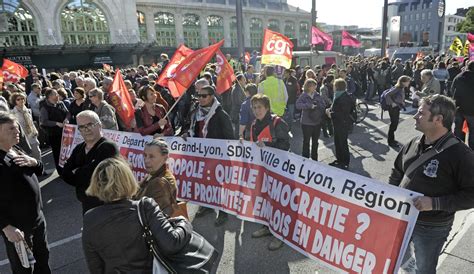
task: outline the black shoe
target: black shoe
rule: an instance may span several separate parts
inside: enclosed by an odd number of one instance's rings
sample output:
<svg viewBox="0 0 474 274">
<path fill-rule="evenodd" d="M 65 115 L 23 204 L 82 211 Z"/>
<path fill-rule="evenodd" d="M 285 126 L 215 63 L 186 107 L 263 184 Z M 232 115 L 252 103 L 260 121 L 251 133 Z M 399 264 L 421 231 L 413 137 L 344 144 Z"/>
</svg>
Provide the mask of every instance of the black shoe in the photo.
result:
<svg viewBox="0 0 474 274">
<path fill-rule="evenodd" d="M 331 166 L 338 167 L 339 167 L 340 164 L 339 163 L 336 159 L 335 161 L 334 161 L 328 164 Z"/>
<path fill-rule="evenodd" d="M 220 211 L 218 216 L 215 220 L 214 225 L 217 227 L 221 226 L 227 222 L 228 218 L 228 214 L 225 212 Z"/>
<path fill-rule="evenodd" d="M 400 148 L 400 144 L 396 141 L 392 141 L 394 142 L 389 142 L 388 145 L 393 148 Z"/>
</svg>

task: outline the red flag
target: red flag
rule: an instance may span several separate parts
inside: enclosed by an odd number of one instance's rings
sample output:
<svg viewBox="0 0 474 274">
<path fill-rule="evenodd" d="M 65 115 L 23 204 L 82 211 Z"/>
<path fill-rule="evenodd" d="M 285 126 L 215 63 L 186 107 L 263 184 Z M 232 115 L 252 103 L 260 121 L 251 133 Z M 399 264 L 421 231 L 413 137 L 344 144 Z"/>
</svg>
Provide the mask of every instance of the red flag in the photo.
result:
<svg viewBox="0 0 474 274">
<path fill-rule="evenodd" d="M 175 73 L 176 67 L 188 56 L 192 53 L 195 52 L 182 44 L 178 48 L 169 62 L 160 75 L 156 83 L 164 87 L 168 87 L 171 91 L 173 87 L 175 89 L 174 85 L 170 87 L 168 81 Z"/>
<path fill-rule="evenodd" d="M 251 57 L 249 52 L 245 52 L 244 60 L 246 64 L 247 62 L 247 65 L 250 61 L 250 59 Z"/>
<path fill-rule="evenodd" d="M 169 80 L 169 86 L 175 85 L 173 89 L 170 88 L 171 94 L 175 98 L 179 97 L 189 88 L 201 71 L 209 61 L 215 55 L 217 50 L 224 44 L 224 40 L 221 41 L 208 47 L 195 51 L 187 57 L 175 68 L 175 72 Z"/>
<path fill-rule="evenodd" d="M 467 126 L 467 121 L 465 120 L 464 119 L 463 126 L 462 130 L 464 134 L 467 134 L 469 131 L 468 124 Z"/>
<path fill-rule="evenodd" d="M 467 33 L 467 40 L 471 42 L 472 44 L 474 41 L 474 34 L 470 33 Z"/>
<path fill-rule="evenodd" d="M 280 33 L 265 29 L 264 36 L 264 40 L 262 45 L 262 49 L 261 64 L 267 64 L 278 65 L 286 68 L 290 68 L 292 60 L 293 44 L 289 38 Z"/>
<path fill-rule="evenodd" d="M 103 69 L 106 71 L 111 71 L 112 70 L 110 65 L 105 63 L 103 65 Z"/>
<path fill-rule="evenodd" d="M 229 64 L 224 55 L 219 49 L 216 54 L 217 63 L 216 74 L 217 72 L 216 91 L 219 95 L 223 93 L 231 88 L 233 83 L 236 79 L 232 66 Z"/>
<path fill-rule="evenodd" d="M 344 30 L 342 30 L 342 35 L 341 46 L 345 46 L 354 47 L 358 48 L 361 47 L 361 42 L 357 39 Z"/>
<path fill-rule="evenodd" d="M 1 69 L 3 76 L 3 81 L 6 82 L 17 82 L 21 79 L 19 78 L 24 78 L 28 76 L 28 70 L 23 66 L 14 62 L 4 58 L 3 61 L 3 65 Z"/>
<path fill-rule="evenodd" d="M 333 41 L 332 37 L 328 34 L 318 29 L 317 27 L 313 26 L 312 29 L 312 44 L 315 45 L 320 44 L 324 44 L 324 50 L 328 51 L 332 50 L 333 42 Z"/>
<path fill-rule="evenodd" d="M 122 77 L 122 74 L 118 68 L 115 73 L 115 76 L 111 88 L 110 86 L 109 95 L 110 101 L 112 105 L 115 109 L 117 113 L 124 123 L 127 128 L 131 128 L 131 123 L 134 117 L 134 108 L 127 88 Z"/>
</svg>

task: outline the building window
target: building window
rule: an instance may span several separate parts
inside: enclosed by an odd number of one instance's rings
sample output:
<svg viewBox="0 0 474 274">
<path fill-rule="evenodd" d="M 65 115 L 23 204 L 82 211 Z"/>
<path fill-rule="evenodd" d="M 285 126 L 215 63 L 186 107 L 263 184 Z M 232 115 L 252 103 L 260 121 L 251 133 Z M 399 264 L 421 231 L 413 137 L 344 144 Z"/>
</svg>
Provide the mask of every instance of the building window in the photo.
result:
<svg viewBox="0 0 474 274">
<path fill-rule="evenodd" d="M 174 15 L 170 13 L 164 12 L 159 12 L 154 15 L 154 22 L 156 33 L 156 42 L 158 46 L 171 47 L 176 47 L 176 37 L 175 22 Z"/>
<path fill-rule="evenodd" d="M 143 12 L 139 11 L 137 11 L 137 18 L 139 30 L 140 40 L 142 43 L 146 43 L 148 39 L 147 38 L 147 28 L 146 24 L 145 15 Z"/>
<path fill-rule="evenodd" d="M 296 36 L 295 23 L 292 21 L 287 21 L 285 22 L 284 35 L 290 38 L 296 38 Z"/>
<path fill-rule="evenodd" d="M 201 36 L 200 19 L 198 15 L 194 14 L 185 14 L 183 20 L 183 29 L 184 41 L 187 46 L 191 48 L 200 48 L 201 46 Z"/>
<path fill-rule="evenodd" d="M 269 29 L 276 32 L 280 32 L 280 30 L 279 21 L 274 19 L 270 19 L 268 22 L 268 29 Z"/>
<path fill-rule="evenodd" d="M 418 20 L 416 21 L 420 20 L 420 14 L 418 13 L 416 13 L 415 18 L 415 20 Z"/>
<path fill-rule="evenodd" d="M 213 44 L 218 42 L 224 39 L 224 25 L 223 18 L 220 16 L 215 15 L 211 15 L 207 17 L 208 35 L 209 40 L 209 44 Z"/>
<path fill-rule="evenodd" d="M 410 14 L 410 20 L 413 21 L 414 19 L 414 14 Z"/>
<path fill-rule="evenodd" d="M 421 19 L 424 20 L 426 19 L 426 16 L 424 11 L 421 15 Z"/>
<path fill-rule="evenodd" d="M 299 31 L 300 29 L 298 45 L 302 46 L 306 46 L 309 45 L 309 23 L 305 22 L 300 22 Z"/>
<path fill-rule="evenodd" d="M 13 6 L 11 10 L 9 6 L 0 6 L 1 7 L 0 11 L 6 11 L 6 17 L 7 27 L 6 31 L 0 31 L 0 47 L 23 46 L 38 46 L 38 35 L 35 24 L 32 16 L 29 11 L 19 6 L 15 11 Z"/>
<path fill-rule="evenodd" d="M 429 21 L 431 18 L 431 13 L 430 10 L 427 14 L 427 17 Z"/>
<path fill-rule="evenodd" d="M 250 33 L 251 47 L 256 48 L 258 48 L 262 46 L 263 34 L 263 24 L 261 19 L 256 18 L 252 18 L 251 20 L 250 29 Z"/>
<path fill-rule="evenodd" d="M 407 30 L 407 26 L 405 24 L 403 27 L 403 31 L 406 32 Z"/>
<path fill-rule="evenodd" d="M 61 13 L 61 30 L 65 44 L 76 45 L 108 44 L 110 39 L 110 35 L 107 21 L 103 12 L 93 3 L 85 3 L 81 1 L 73 1 L 65 6 Z"/>
<path fill-rule="evenodd" d="M 236 47 L 238 46 L 237 31 L 237 18 L 234 16 L 232 16 L 230 22 L 230 33 L 231 43 L 231 47 Z"/>
<path fill-rule="evenodd" d="M 419 25 L 417 23 L 415 26 L 415 31 L 418 31 L 419 29 Z"/>
</svg>

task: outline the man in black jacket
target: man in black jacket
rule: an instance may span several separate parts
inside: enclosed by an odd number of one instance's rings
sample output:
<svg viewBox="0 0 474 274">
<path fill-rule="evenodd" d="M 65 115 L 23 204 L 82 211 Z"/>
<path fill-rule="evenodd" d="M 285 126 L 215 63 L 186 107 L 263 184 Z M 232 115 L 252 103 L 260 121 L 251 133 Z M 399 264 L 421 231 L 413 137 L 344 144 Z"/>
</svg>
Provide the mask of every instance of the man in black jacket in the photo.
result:
<svg viewBox="0 0 474 274">
<path fill-rule="evenodd" d="M 5 244 L 7 254 L 13 273 L 52 273 L 48 265 L 49 255 L 49 251 L 47 246 L 46 229 L 45 219 L 42 210 L 42 206 L 41 193 L 37 176 L 41 175 L 43 171 L 43 164 L 35 159 L 27 155 L 16 145 L 19 141 L 19 127 L 15 117 L 5 112 L 0 112 L 0 176 L 2 179 L 0 185 L 2 190 L 0 192 L 0 227 Z M 23 267 L 15 248 L 15 243 L 22 242 L 30 248 L 36 261 L 34 264 L 34 272 L 32 267 L 28 268 Z"/>
<path fill-rule="evenodd" d="M 235 139 L 231 119 L 229 115 L 225 112 L 215 96 L 215 91 L 214 87 L 207 85 L 198 90 L 197 94 L 199 102 L 197 107 L 191 114 L 190 122 L 191 122 L 189 129 L 183 131 L 182 137 L 186 140 L 187 137 L 205 138 L 214 139 L 229 139 L 227 140 Z M 223 225 L 227 220 L 227 213 L 221 211 L 216 219 L 215 224 L 217 226 Z M 212 212 L 212 209 L 200 207 L 196 214 L 196 217 L 201 217 L 208 213 Z"/>
<path fill-rule="evenodd" d="M 82 203 L 83 215 L 90 209 L 103 204 L 99 199 L 86 195 L 85 190 L 90 186 L 90 180 L 95 169 L 101 161 L 111 157 L 119 157 L 119 151 L 116 144 L 101 135 L 102 126 L 98 116 L 94 111 L 87 110 L 78 114 L 76 118 L 78 129 L 85 141 L 75 147 L 71 155 L 65 164 L 61 176 L 64 181 L 72 186 L 76 187 L 76 193 L 78 200 Z"/>
<path fill-rule="evenodd" d="M 454 80 L 452 86 L 453 97 L 456 102 L 457 112 L 456 110 L 455 127 L 455 133 L 458 138 L 465 140 L 465 135 L 463 131 L 462 131 L 464 120 L 466 120 L 469 130 L 469 139 L 468 143 L 470 148 L 474 150 L 474 94 L 473 90 L 474 84 L 474 61 L 470 61 L 468 65 L 466 70 L 458 75 Z"/>
<path fill-rule="evenodd" d="M 474 208 L 474 152 L 454 136 L 450 130 L 455 116 L 455 105 L 452 99 L 442 95 L 432 95 L 422 99 L 420 107 L 414 117 L 416 121 L 416 129 L 423 133 L 423 137 L 415 137 L 401 150 L 396 160 L 389 180 L 390 184 L 421 193 L 425 195 L 414 199 L 414 205 L 420 212 L 402 266 L 403 270 L 408 271 L 408 266 L 416 264 L 416 273 L 435 273 L 439 254 L 450 232 L 456 211 Z"/>
<path fill-rule="evenodd" d="M 285 120 L 287 123 L 291 131 L 293 120 L 294 120 L 295 106 L 298 94 L 300 93 L 300 87 L 296 78 L 296 77 L 292 75 L 296 72 L 292 69 L 286 69 L 284 75 L 284 80 L 288 95 L 288 97 L 285 115 Z"/>
</svg>

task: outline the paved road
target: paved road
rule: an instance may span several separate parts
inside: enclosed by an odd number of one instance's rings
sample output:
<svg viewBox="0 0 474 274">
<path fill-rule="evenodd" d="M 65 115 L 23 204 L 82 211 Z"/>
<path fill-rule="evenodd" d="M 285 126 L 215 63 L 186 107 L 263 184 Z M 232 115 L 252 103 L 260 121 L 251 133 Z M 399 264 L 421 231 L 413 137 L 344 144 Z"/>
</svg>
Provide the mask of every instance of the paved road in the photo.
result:
<svg viewBox="0 0 474 274">
<path fill-rule="evenodd" d="M 216 228 L 212 225 L 215 214 L 210 215 L 194 220 L 195 206 L 190 207 L 191 218 L 194 228 L 208 239 L 222 254 L 219 264 L 218 273 L 332 273 L 332 272 L 287 246 L 275 252 L 268 251 L 266 247 L 270 241 L 270 237 L 259 239 L 251 239 L 251 233 L 261 227 L 256 224 L 240 221 L 232 216 L 224 227 Z M 88 273 L 82 250 L 81 239 L 81 226 L 82 222 L 81 207 L 75 198 L 74 189 L 64 183 L 54 174 L 41 182 L 45 213 L 48 226 L 48 238 L 51 248 L 51 265 L 54 273 Z M 350 151 L 352 155 L 350 171 L 386 182 L 397 152 L 386 145 L 386 139 L 388 127 L 388 113 L 383 121 L 380 120 L 380 110 L 372 105 L 371 110 L 366 120 L 356 127 L 350 137 Z M 474 243 L 474 210 L 457 213 L 456 223 L 448 244 L 441 257 L 439 268 L 439 273 L 474 273 L 474 254 L 472 247 Z M 418 133 L 414 130 L 413 109 L 409 109 L 406 114 L 401 115 L 402 120 L 396 135 L 399 142 L 405 142 Z M 320 138 L 319 160 L 327 164 L 334 160 L 332 138 Z M 292 151 L 301 154 L 301 131 L 296 124 L 293 129 Z M 0 273 L 10 273 L 9 267 L 2 240 L 0 243 Z M 53 170 L 51 154 L 44 157 L 48 170 Z"/>
</svg>

